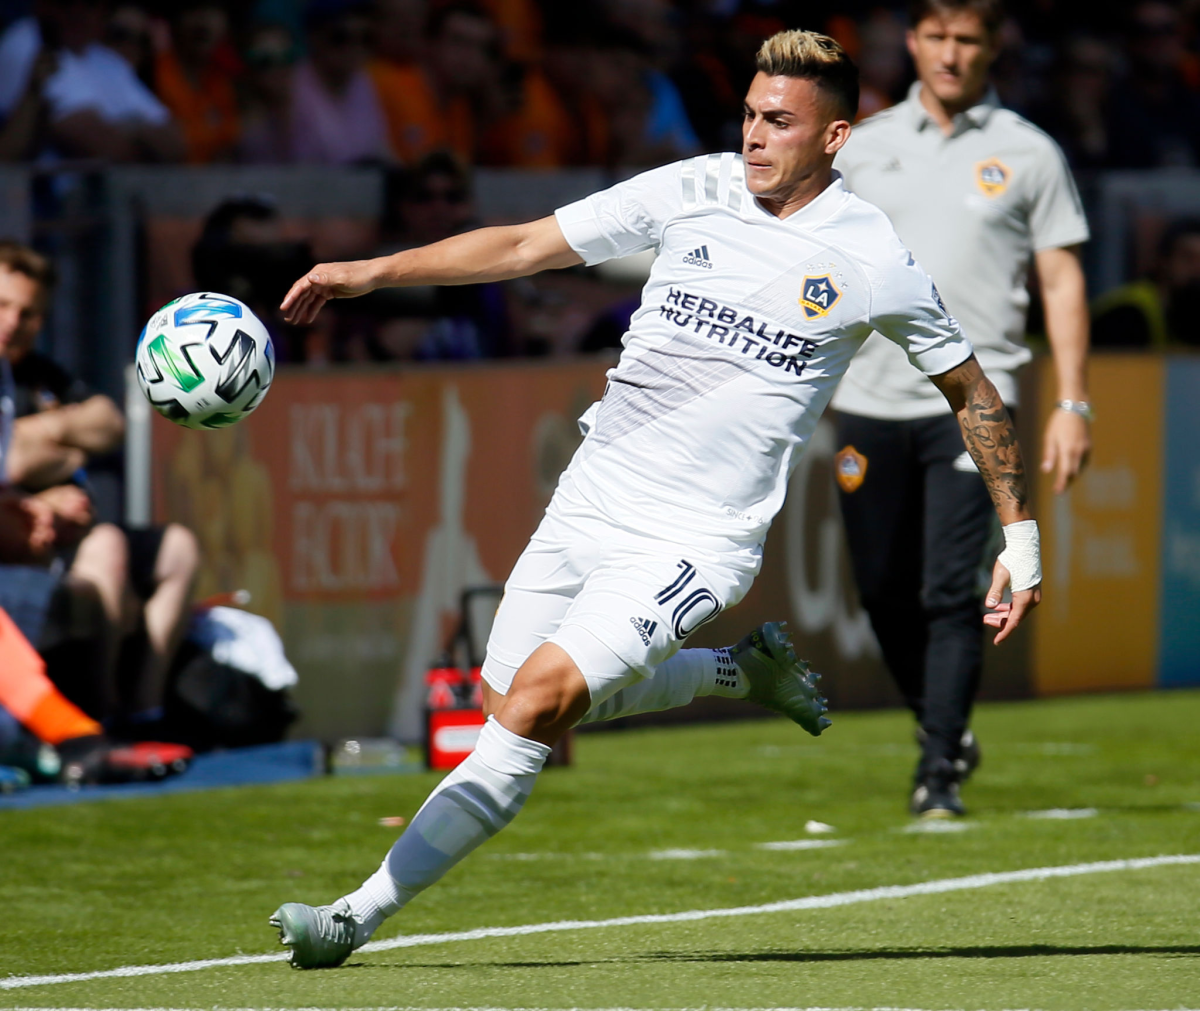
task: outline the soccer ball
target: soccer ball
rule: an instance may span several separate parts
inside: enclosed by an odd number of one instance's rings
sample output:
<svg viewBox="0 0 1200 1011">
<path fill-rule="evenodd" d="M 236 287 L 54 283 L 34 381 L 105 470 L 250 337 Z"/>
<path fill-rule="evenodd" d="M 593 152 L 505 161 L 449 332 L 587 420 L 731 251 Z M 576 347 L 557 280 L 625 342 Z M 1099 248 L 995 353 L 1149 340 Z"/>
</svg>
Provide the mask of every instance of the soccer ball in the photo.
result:
<svg viewBox="0 0 1200 1011">
<path fill-rule="evenodd" d="M 230 426 L 250 414 L 265 396 L 274 375 L 275 357 L 271 339 L 264 325 L 244 303 L 228 295 L 204 292 L 189 294 L 166 304 L 150 318 L 139 337 L 135 358 L 138 383 L 153 407 L 168 420 L 193 429 L 212 429 Z"/>
</svg>

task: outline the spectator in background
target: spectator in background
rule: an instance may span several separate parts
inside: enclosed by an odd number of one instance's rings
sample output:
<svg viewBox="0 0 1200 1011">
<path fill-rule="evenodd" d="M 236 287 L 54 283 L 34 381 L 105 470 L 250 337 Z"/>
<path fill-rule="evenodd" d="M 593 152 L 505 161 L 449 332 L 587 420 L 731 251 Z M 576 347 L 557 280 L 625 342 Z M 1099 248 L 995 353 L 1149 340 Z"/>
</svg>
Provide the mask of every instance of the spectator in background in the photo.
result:
<svg viewBox="0 0 1200 1011">
<path fill-rule="evenodd" d="M 671 73 L 672 80 L 682 97 L 688 117 L 706 150 L 739 150 L 741 146 L 742 92 L 735 83 L 726 61 L 720 55 L 720 27 L 712 17 L 693 12 L 686 20 L 684 54 Z"/>
<path fill-rule="evenodd" d="M 651 64 L 649 50 L 638 36 L 625 29 L 611 27 L 597 38 L 593 77 L 595 93 L 605 109 L 611 128 L 615 163 L 622 166 L 651 166 L 683 158 L 700 150 L 700 143 L 692 127 L 677 89 L 667 76 Z"/>
<path fill-rule="evenodd" d="M 183 129 L 189 162 L 203 163 L 231 160 L 240 134 L 238 104 L 234 81 L 241 67 L 228 39 L 229 25 L 226 10 L 217 0 L 176 0 L 171 15 L 171 47 L 158 55 L 155 74 L 157 94 Z"/>
<path fill-rule="evenodd" d="M 190 617 L 191 589 L 198 566 L 198 552 L 193 534 L 178 525 L 150 531 L 123 531 L 111 523 L 95 524 L 87 491 L 71 481 L 90 455 L 110 451 L 122 442 L 124 421 L 110 398 L 90 394 L 56 365 L 34 350 L 53 278 L 52 265 L 37 253 L 14 242 L 0 242 L 0 381 L 8 385 L 3 399 L 12 405 L 0 442 L 4 444 L 0 526 L 8 526 L 8 536 L 0 536 L 0 563 L 46 565 L 57 557 L 67 566 L 63 579 L 43 570 L 5 571 L 0 605 L 11 612 L 38 611 L 36 625 L 45 627 L 35 644 L 43 654 L 86 631 L 100 640 L 102 649 L 89 652 L 81 666 L 75 653 L 63 675 L 76 681 L 77 699 L 94 717 L 146 723 L 160 714 L 168 669 Z M 144 631 L 130 691 L 122 691 L 118 660 L 128 637 Z M 19 408 L 29 413 L 12 419 Z M 26 532 L 24 543 L 13 536 Z"/>
<path fill-rule="evenodd" d="M 290 161 L 293 149 L 293 122 L 292 118 L 294 67 L 296 61 L 295 40 L 291 32 L 285 25 L 277 23 L 261 23 L 250 29 L 244 54 L 245 72 L 242 111 L 242 131 L 237 157 L 242 162 L 265 164 L 278 164 Z"/>
<path fill-rule="evenodd" d="M 1136 280 L 1105 293 L 1093 302 L 1092 342 L 1096 347 L 1122 348 L 1165 349 L 1171 347 L 1200 349 L 1200 218 L 1186 218 L 1170 223 L 1159 244 L 1157 261 L 1150 277 Z"/>
<path fill-rule="evenodd" d="M 536 65 L 542 58 L 543 13 L 536 0 L 481 0 L 482 6 L 497 29 L 499 47 L 505 58 L 520 65 Z"/>
<path fill-rule="evenodd" d="M 860 48 L 858 59 L 861 83 L 859 119 L 863 119 L 892 105 L 903 97 L 910 77 L 909 65 L 905 45 L 905 23 L 894 11 L 876 7 L 867 16 L 859 28 Z"/>
<path fill-rule="evenodd" d="M 26 111 L 30 86 L 39 83 L 47 125 L 46 142 L 37 153 L 50 152 L 69 157 L 95 157 L 118 162 L 179 160 L 184 154 L 183 137 L 167 110 L 143 84 L 127 61 L 100 41 L 105 35 L 107 5 L 101 0 L 38 0 L 35 16 L 20 18 L 0 38 L 0 114 L 8 118 L 16 111 Z M 38 59 L 43 53 L 54 61 L 52 70 Z"/>
<path fill-rule="evenodd" d="M 598 24 L 585 5 L 571 5 L 547 10 L 546 45 L 542 68 L 566 114 L 564 133 L 568 165 L 606 165 L 610 163 L 611 137 L 607 116 L 592 87 L 592 67 L 594 54 L 591 44 Z"/>
<path fill-rule="evenodd" d="M 356 0 L 313 0 L 306 13 L 309 58 L 296 67 L 292 84 L 291 149 L 292 161 L 330 165 L 393 160 L 383 110 L 367 69 L 371 26 L 366 5 Z"/>
<path fill-rule="evenodd" d="M 508 353 L 509 327 L 503 284 L 490 283 L 447 287 L 418 287 L 381 291 L 346 307 L 350 314 L 361 311 L 382 320 L 366 339 L 365 356 L 378 360 L 463 360 L 502 356 Z M 389 174 L 382 231 L 385 240 L 377 252 L 380 256 L 435 242 L 461 232 L 475 223 L 470 172 L 451 152 L 432 152 L 411 169 L 398 169 Z"/>
<path fill-rule="evenodd" d="M 308 243 L 289 241 L 283 234 L 280 215 L 273 201 L 263 196 L 238 196 L 223 201 L 208 215 L 200 239 L 191 252 L 194 277 L 198 289 L 224 292 L 246 302 L 272 334 L 280 361 L 304 359 L 303 349 L 299 345 L 300 334 L 283 320 L 278 308 L 294 277 L 311 267 L 314 260 Z"/>
<path fill-rule="evenodd" d="M 495 94 L 497 101 L 493 113 L 497 117 L 480 140 L 479 164 L 528 169 L 556 169 L 573 163 L 577 147 L 577 138 L 570 121 L 570 115 L 550 80 L 539 66 L 508 62 L 501 74 Z"/>
<path fill-rule="evenodd" d="M 1130 73 L 1112 93 L 1108 132 L 1113 141 L 1108 161 L 1112 168 L 1144 168 L 1200 165 L 1200 98 L 1188 88 L 1182 71 L 1185 53 L 1182 24 L 1177 8 L 1161 0 L 1143 0 L 1131 7 L 1125 44 Z"/>
<path fill-rule="evenodd" d="M 1056 83 L 1046 101 L 1033 111 L 1032 118 L 1058 140 L 1071 166 L 1076 169 L 1104 168 L 1110 161 L 1113 136 L 1110 132 L 1111 121 L 1109 109 L 1114 62 L 1114 56 L 1108 44 L 1098 38 L 1080 35 L 1067 40 L 1062 50 L 1056 75 Z"/>
<path fill-rule="evenodd" d="M 437 151 L 426 156 L 412 168 L 394 170 L 387 178 L 384 215 L 381 225 L 381 246 L 378 255 L 385 255 L 405 249 L 429 244 L 462 232 L 476 222 L 470 172 L 451 151 Z"/>
<path fill-rule="evenodd" d="M 57 72 L 57 60 L 54 54 L 44 50 L 39 52 L 30 68 L 26 83 L 14 105 L 7 110 L 7 116 L 0 130 L 0 162 L 16 162 L 32 160 L 47 144 L 50 108 L 44 94 L 45 84 Z"/>
<path fill-rule="evenodd" d="M 414 65 L 421 59 L 428 6 L 427 0 L 377 0 L 375 7 L 374 47 L 375 55 L 381 60 L 398 65 Z"/>
<path fill-rule="evenodd" d="M 476 163 L 478 134 L 496 100 L 499 65 L 496 28 L 481 5 L 456 0 L 438 7 L 429 18 L 420 63 L 400 63 L 385 57 L 372 64 L 372 75 L 385 112 L 392 146 L 401 160 L 410 165 L 434 150 L 447 149 L 468 164 Z"/>
<path fill-rule="evenodd" d="M 124 3 L 114 7 L 107 23 L 104 40 L 105 44 L 129 63 L 142 83 L 153 91 L 155 85 L 156 50 L 154 40 L 154 23 L 144 7 L 134 3 Z"/>
</svg>

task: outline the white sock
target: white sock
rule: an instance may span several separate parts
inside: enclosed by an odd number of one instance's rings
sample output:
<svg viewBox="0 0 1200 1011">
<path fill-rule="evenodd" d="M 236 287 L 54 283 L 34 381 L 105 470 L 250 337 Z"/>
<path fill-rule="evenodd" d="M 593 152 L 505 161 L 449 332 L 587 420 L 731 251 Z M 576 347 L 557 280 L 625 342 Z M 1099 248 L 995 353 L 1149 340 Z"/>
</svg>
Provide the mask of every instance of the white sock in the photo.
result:
<svg viewBox="0 0 1200 1011">
<path fill-rule="evenodd" d="M 731 659 L 728 648 L 682 650 L 658 666 L 654 676 L 625 687 L 591 709 L 580 722 L 591 723 L 642 713 L 661 711 L 685 705 L 697 697 L 712 695 L 744 699 L 750 690 L 744 676 Z"/>
<path fill-rule="evenodd" d="M 440 782 L 391 849 L 378 870 L 358 889 L 343 898 L 357 924 L 355 947 L 366 942 L 379 925 L 490 837 L 508 824 L 518 813 L 531 792 L 537 777 L 551 750 L 548 746 L 520 737 L 501 726 L 493 717 L 489 717 L 473 753 Z"/>
</svg>

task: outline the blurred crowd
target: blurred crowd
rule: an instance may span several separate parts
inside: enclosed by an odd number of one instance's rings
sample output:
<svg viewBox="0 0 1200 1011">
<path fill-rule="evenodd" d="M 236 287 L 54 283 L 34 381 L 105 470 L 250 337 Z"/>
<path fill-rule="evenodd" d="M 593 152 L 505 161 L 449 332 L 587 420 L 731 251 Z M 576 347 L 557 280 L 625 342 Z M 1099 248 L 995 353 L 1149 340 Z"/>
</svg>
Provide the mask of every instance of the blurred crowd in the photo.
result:
<svg viewBox="0 0 1200 1011">
<path fill-rule="evenodd" d="M 739 144 L 741 99 L 760 40 L 784 27 L 818 27 L 837 37 L 857 59 L 863 74 L 862 117 L 900 100 L 912 78 L 904 45 L 905 3 L 852 0 L 831 7 L 800 0 L 307 0 L 5 0 L 0 3 L 0 159 L 12 161 L 80 157 L 140 161 L 411 165 L 435 150 L 449 150 L 465 164 L 530 168 L 642 166 Z M 1003 101 L 1057 137 L 1075 168 L 1200 165 L 1200 2 L 1098 0 L 1085 6 L 1062 0 L 1013 0 L 995 78 Z"/>
</svg>

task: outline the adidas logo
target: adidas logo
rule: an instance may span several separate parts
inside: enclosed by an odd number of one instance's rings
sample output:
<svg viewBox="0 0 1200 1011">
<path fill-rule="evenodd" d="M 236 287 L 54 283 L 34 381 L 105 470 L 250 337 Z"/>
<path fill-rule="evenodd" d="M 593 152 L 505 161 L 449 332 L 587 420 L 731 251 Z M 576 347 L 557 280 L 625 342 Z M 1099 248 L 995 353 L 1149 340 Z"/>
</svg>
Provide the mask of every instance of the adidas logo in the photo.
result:
<svg viewBox="0 0 1200 1011">
<path fill-rule="evenodd" d="M 683 257 L 683 263 L 698 266 L 707 269 L 712 269 L 713 265 L 709 258 L 709 254 L 707 245 L 703 245 Z"/>
<path fill-rule="evenodd" d="M 898 158 L 893 157 L 881 167 L 883 172 L 894 172 L 901 171 L 902 166 Z"/>
<path fill-rule="evenodd" d="M 632 617 L 628 620 L 630 620 L 645 645 L 649 646 L 651 642 L 651 638 L 657 627 L 657 622 L 649 619 Z"/>
</svg>

